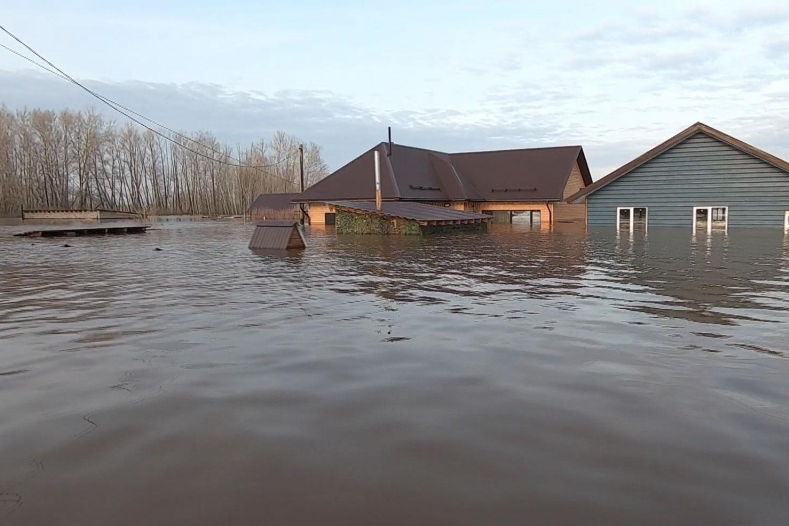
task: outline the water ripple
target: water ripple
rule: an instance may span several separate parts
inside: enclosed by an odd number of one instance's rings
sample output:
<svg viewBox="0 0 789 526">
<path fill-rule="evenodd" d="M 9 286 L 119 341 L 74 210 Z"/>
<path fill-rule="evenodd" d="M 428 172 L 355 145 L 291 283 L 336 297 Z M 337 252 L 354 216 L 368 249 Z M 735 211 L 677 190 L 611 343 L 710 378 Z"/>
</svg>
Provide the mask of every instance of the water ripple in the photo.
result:
<svg viewBox="0 0 789 526">
<path fill-rule="evenodd" d="M 608 231 L 550 232 L 497 225 L 487 234 L 406 238 L 334 235 L 332 229 L 312 228 L 307 251 L 285 254 L 248 251 L 250 225 L 182 222 L 139 236 L 73 239 L 31 244 L 0 231 L 0 524 L 350 524 L 374 521 L 378 524 L 785 524 L 789 513 L 789 346 L 789 240 L 780 233 L 755 231 L 695 239 L 684 230 L 651 230 L 647 238 Z"/>
</svg>

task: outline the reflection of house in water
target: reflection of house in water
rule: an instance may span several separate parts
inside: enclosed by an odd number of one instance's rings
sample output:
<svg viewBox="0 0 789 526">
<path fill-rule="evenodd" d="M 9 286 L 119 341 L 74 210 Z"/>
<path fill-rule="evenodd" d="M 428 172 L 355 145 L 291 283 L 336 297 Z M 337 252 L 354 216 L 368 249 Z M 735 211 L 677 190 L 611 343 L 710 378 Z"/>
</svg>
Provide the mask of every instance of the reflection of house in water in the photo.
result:
<svg viewBox="0 0 789 526">
<path fill-rule="evenodd" d="M 625 308 L 665 317 L 719 325 L 737 325 L 739 321 L 758 319 L 762 321 L 773 321 L 785 315 L 789 306 L 789 258 L 789 239 L 782 232 L 773 230 L 740 230 L 727 234 L 723 232 L 701 233 L 691 237 L 686 229 L 653 229 L 647 234 L 625 232 L 618 236 L 609 231 L 591 231 L 597 258 L 608 258 L 618 264 L 608 268 L 606 274 L 615 283 L 635 285 L 644 291 L 645 300 L 628 302 Z M 606 245 L 615 247 L 612 254 L 600 249 Z"/>
<path fill-rule="evenodd" d="M 502 294 L 520 295 L 525 298 L 540 299 L 571 295 L 583 287 L 582 278 L 586 268 L 589 246 L 579 234 L 554 235 L 526 226 L 492 225 L 488 235 L 457 234 L 422 237 L 388 237 L 356 236 L 351 238 L 340 236 L 332 241 L 331 248 L 338 256 L 331 259 L 339 274 L 346 268 L 359 279 L 351 291 L 337 288 L 337 292 L 370 293 L 391 300 L 429 304 L 443 303 L 464 298 L 472 305 L 501 299 Z"/>
</svg>

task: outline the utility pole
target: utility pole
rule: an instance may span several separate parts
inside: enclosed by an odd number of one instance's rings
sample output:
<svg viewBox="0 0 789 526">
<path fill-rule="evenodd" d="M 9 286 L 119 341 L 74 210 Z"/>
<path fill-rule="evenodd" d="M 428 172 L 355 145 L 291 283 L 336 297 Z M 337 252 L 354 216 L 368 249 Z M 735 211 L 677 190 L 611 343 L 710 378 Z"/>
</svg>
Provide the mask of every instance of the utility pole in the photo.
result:
<svg viewBox="0 0 789 526">
<path fill-rule="evenodd" d="M 304 186 L 304 154 L 303 145 L 299 145 L 300 159 L 300 193 L 303 193 L 305 189 Z M 303 227 L 305 217 L 304 208 L 304 204 L 300 202 L 299 206 L 300 210 L 300 223 Z"/>
</svg>

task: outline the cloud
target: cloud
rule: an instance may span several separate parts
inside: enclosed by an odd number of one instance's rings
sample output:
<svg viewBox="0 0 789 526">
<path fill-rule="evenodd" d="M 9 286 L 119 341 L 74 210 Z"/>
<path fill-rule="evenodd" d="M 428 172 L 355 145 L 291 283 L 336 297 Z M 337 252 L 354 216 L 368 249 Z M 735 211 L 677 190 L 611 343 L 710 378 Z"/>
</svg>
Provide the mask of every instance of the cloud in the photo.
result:
<svg viewBox="0 0 789 526">
<path fill-rule="evenodd" d="M 198 83 L 180 84 L 149 83 L 141 81 L 105 82 L 86 80 L 85 85 L 106 97 L 179 131 L 209 131 L 225 142 L 246 144 L 266 139 L 279 129 L 322 146 L 326 160 L 333 169 L 340 166 L 377 142 L 385 140 L 387 126 L 394 126 L 396 140 L 402 143 L 451 151 L 514 147 L 563 142 L 555 121 L 526 122 L 514 117 L 481 115 L 444 108 L 418 110 L 376 111 L 356 104 L 347 98 L 325 90 L 280 90 L 270 93 L 229 90 L 219 85 Z M 0 85 L 4 86 L 2 103 L 11 110 L 31 108 L 79 110 L 93 108 L 122 123 L 126 119 L 74 85 L 44 73 L 22 70 L 13 72 L 0 71 Z"/>
<path fill-rule="evenodd" d="M 278 129 L 323 146 L 325 159 L 335 169 L 386 137 L 386 126 L 392 125 L 396 142 L 447 151 L 459 151 L 553 145 L 583 144 L 595 178 L 604 175 L 694 122 L 704 121 L 782 157 L 789 157 L 784 131 L 789 119 L 785 66 L 789 57 L 789 16 L 781 5 L 733 10 L 714 8 L 622 12 L 598 24 L 543 27 L 535 24 L 498 27 L 495 35 L 481 33 L 473 38 L 452 39 L 451 52 L 443 56 L 439 45 L 418 60 L 413 53 L 402 63 L 393 58 L 381 75 L 369 75 L 361 60 L 350 60 L 347 70 L 334 57 L 329 75 L 311 71 L 308 82 L 282 81 L 282 86 L 330 86 L 334 89 L 285 89 L 251 90 L 208 82 L 159 83 L 140 81 L 86 81 L 93 89 L 181 131 L 208 130 L 225 142 L 246 144 L 268 138 Z M 30 71 L 0 72 L 1 101 L 11 108 L 100 108 L 100 102 L 56 78 Z M 324 81 L 350 75 L 345 84 Z"/>
</svg>

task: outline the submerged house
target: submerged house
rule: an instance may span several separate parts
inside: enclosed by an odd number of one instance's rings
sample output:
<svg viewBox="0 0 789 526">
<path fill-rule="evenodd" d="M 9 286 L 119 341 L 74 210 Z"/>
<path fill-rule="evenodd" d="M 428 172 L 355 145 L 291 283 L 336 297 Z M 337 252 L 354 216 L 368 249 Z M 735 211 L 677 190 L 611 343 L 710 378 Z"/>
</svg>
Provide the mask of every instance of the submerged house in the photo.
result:
<svg viewBox="0 0 789 526">
<path fill-rule="evenodd" d="M 585 205 L 588 226 L 607 226 L 630 230 L 644 230 L 653 226 L 682 227 L 708 231 L 719 230 L 726 231 L 730 227 L 782 227 L 789 230 L 789 163 L 702 123 L 697 123 L 568 198 L 568 203 Z"/>
<path fill-rule="evenodd" d="M 291 202 L 299 193 L 272 193 L 270 194 L 260 194 L 254 201 L 250 207 L 249 214 L 254 219 L 297 219 L 300 213 L 299 206 Z"/>
<path fill-rule="evenodd" d="M 368 201 L 375 199 L 374 156 L 377 150 L 380 160 L 381 199 L 385 202 L 416 202 L 460 211 L 493 216 L 494 222 L 522 221 L 531 224 L 551 225 L 557 222 L 584 222 L 586 205 L 566 203 L 566 199 L 592 183 L 590 172 L 581 146 L 556 147 L 460 153 L 447 153 L 389 143 L 380 143 L 294 198 L 293 203 L 308 203 L 310 225 L 335 224 L 337 210 L 335 202 Z"/>
</svg>

